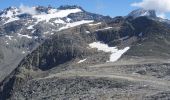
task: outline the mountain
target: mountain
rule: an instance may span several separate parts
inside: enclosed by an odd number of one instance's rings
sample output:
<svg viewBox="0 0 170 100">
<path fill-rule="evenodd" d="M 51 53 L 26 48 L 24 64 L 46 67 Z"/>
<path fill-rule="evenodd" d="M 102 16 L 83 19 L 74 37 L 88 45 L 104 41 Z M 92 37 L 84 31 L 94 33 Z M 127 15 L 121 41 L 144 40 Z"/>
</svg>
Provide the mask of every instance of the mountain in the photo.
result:
<svg viewBox="0 0 170 100">
<path fill-rule="evenodd" d="M 156 12 L 153 10 L 152 10 L 138 9 L 136 10 L 135 10 L 128 14 L 128 17 L 131 17 L 135 18 L 143 16 L 151 17 L 152 18 L 156 18 L 157 16 L 156 17 Z"/>
<path fill-rule="evenodd" d="M 77 6 L 65 6 L 60 7 L 57 9 L 50 7 L 37 6 L 37 7 L 26 8 L 22 7 L 18 8 L 14 7 L 10 7 L 0 12 L 0 36 L 1 40 L 0 43 L 2 44 L 0 48 L 0 69 L 1 67 L 0 76 L 0 80 L 1 80 L 8 74 L 17 67 L 18 63 L 28 54 L 32 52 L 35 49 L 41 44 L 43 43 L 45 39 L 49 38 L 55 33 L 61 30 L 62 30 L 76 26 L 83 24 L 88 23 L 102 19 L 104 22 L 105 18 L 108 21 L 112 20 L 112 18 L 90 13 Z"/>
<path fill-rule="evenodd" d="M 170 44 L 170 28 L 168 22 L 162 21 L 156 15 L 154 11 L 142 10 L 136 10 L 125 16 L 120 16 L 113 18 L 92 13 L 86 11 L 82 8 L 78 6 L 66 6 L 62 6 L 57 9 L 52 7 L 46 7 L 40 6 L 28 8 L 22 7 L 18 8 L 12 7 L 3 10 L 0 14 L 1 23 L 0 27 L 1 39 L 0 57 L 1 61 L 0 68 L 1 68 L 0 97 L 3 100 L 9 99 L 10 100 L 24 100 L 22 99 L 34 100 L 69 99 L 83 99 L 93 100 L 114 99 L 118 100 L 125 99 L 149 100 L 158 99 L 170 99 L 169 78 L 170 65 L 169 60 L 170 54 L 169 50 Z"/>
</svg>

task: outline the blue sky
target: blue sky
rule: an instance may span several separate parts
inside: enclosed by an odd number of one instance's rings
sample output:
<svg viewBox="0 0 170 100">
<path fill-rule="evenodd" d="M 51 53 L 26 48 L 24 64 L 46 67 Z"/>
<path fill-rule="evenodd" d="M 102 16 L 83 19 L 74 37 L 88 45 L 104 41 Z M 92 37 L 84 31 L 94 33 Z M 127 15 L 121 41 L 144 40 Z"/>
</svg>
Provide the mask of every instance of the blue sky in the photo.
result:
<svg viewBox="0 0 170 100">
<path fill-rule="evenodd" d="M 137 9 L 137 7 L 135 7 L 129 6 L 133 3 L 136 2 L 140 2 L 143 0 L 0 0 L 0 9 L 3 9 L 10 6 L 17 6 L 17 7 L 21 4 L 23 4 L 29 6 L 35 6 L 39 5 L 46 6 L 50 5 L 54 7 L 59 7 L 61 5 L 78 5 L 82 7 L 87 11 L 100 14 L 112 16 L 112 17 L 119 16 L 124 16 L 128 14 L 131 11 L 135 9 Z"/>
</svg>

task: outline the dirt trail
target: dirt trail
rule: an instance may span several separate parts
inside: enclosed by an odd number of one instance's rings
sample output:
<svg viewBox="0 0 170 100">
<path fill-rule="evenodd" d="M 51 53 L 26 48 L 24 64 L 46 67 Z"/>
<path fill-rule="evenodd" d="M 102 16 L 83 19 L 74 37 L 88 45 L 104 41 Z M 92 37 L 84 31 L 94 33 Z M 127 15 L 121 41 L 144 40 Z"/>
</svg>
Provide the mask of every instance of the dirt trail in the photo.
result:
<svg viewBox="0 0 170 100">
<path fill-rule="evenodd" d="M 92 65 L 94 66 L 88 66 L 92 68 L 95 67 L 99 67 L 97 68 L 102 67 L 117 66 L 122 65 L 120 66 L 125 65 L 131 65 L 146 64 L 155 64 L 156 63 L 157 64 L 170 63 L 170 59 L 149 59 L 151 58 L 145 59 L 147 58 L 143 59 L 139 58 L 141 59 L 137 59 L 123 60 L 119 60 L 115 62 L 110 62 L 102 64 Z"/>
<path fill-rule="evenodd" d="M 153 77 L 144 76 L 138 75 L 128 74 L 112 73 L 108 73 L 104 72 L 104 73 L 92 71 L 93 72 L 88 71 L 90 72 L 86 71 L 79 71 L 72 70 L 68 71 L 64 71 L 60 73 L 54 74 L 52 74 L 46 77 L 42 78 L 39 79 L 45 79 L 58 77 L 62 78 L 73 77 L 79 76 L 80 77 L 89 77 L 104 78 L 118 79 L 122 80 L 126 80 L 134 82 L 138 82 L 144 85 L 148 85 L 164 90 L 170 90 L 170 81 L 160 79 Z"/>
</svg>

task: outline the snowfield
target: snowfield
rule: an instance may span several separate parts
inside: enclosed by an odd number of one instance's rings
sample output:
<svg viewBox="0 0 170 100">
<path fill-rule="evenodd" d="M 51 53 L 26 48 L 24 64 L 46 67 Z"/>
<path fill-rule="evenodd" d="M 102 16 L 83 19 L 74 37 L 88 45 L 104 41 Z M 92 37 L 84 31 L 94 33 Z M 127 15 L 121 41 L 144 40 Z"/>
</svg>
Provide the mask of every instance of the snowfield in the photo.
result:
<svg viewBox="0 0 170 100">
<path fill-rule="evenodd" d="M 92 23 L 94 21 L 92 20 L 81 20 L 83 21 L 79 21 L 71 23 L 67 23 L 66 26 L 60 28 L 59 31 L 73 27 L 77 26 L 88 23 Z"/>
<path fill-rule="evenodd" d="M 19 20 L 19 18 L 15 16 L 17 15 L 19 10 L 16 8 L 11 9 L 13 10 L 7 11 L 7 13 L 2 14 L 0 17 L 3 17 L 9 19 L 3 24 L 6 24 L 14 21 Z"/>
<path fill-rule="evenodd" d="M 51 9 L 47 12 L 49 13 L 37 13 L 31 14 L 32 16 L 32 18 L 37 19 L 37 23 L 42 22 L 40 21 L 44 21 L 49 22 L 51 19 L 56 18 L 62 18 L 66 17 L 70 14 L 75 13 L 82 12 L 82 10 L 78 8 L 74 8 L 76 9 L 67 9 L 63 10 Z M 3 24 L 6 24 L 17 20 L 21 20 L 16 16 L 19 15 L 20 15 L 24 13 L 29 13 L 27 12 L 21 11 L 24 9 L 18 8 L 20 9 L 16 8 L 12 8 L 14 9 L 7 11 L 6 15 L 5 13 L 0 16 L 1 17 L 9 19 Z M 65 23 L 65 22 L 59 19 L 54 21 L 56 22 L 54 23 Z M 69 23 L 71 19 L 67 18 L 67 20 Z M 35 8 L 33 7 L 29 8 L 31 9 Z"/>
<path fill-rule="evenodd" d="M 88 25 L 90 26 L 96 26 L 102 24 L 100 21 L 99 23 L 91 24 Z"/>
<path fill-rule="evenodd" d="M 87 34 L 91 33 L 89 32 L 91 31 L 86 31 Z"/>
<path fill-rule="evenodd" d="M 57 19 L 53 22 L 56 23 L 60 23 L 64 24 L 65 22 L 64 21 L 60 19 Z"/>
<path fill-rule="evenodd" d="M 107 62 L 114 62 L 118 60 L 122 55 L 130 49 L 130 47 L 125 47 L 124 49 L 118 50 L 118 48 L 116 47 L 110 47 L 106 44 L 99 42 L 92 42 L 94 43 L 90 43 L 89 46 L 92 48 L 96 48 L 100 51 L 109 52 L 111 53 L 110 58 L 111 59 Z"/>
<path fill-rule="evenodd" d="M 10 40 L 12 40 L 12 38 L 13 36 L 6 35 L 4 36 Z"/>
<path fill-rule="evenodd" d="M 17 17 L 14 18 L 12 17 L 8 19 L 9 20 L 4 23 L 5 24 L 15 21 L 19 20 L 19 18 Z"/>
<path fill-rule="evenodd" d="M 107 27 L 105 28 L 96 30 L 96 31 L 100 31 L 112 29 L 114 27 Z"/>
<path fill-rule="evenodd" d="M 31 25 L 26 28 L 28 29 L 35 29 L 33 27 L 35 26 L 33 25 Z"/>
<path fill-rule="evenodd" d="M 43 21 L 49 22 L 50 19 L 55 18 L 60 18 L 67 17 L 69 14 L 74 13 L 82 12 L 82 10 L 77 8 L 75 9 L 71 9 L 61 10 L 51 9 L 49 12 L 49 14 L 45 14 L 35 15 L 32 17 L 38 20 L 38 22 Z"/>
<path fill-rule="evenodd" d="M 79 60 L 81 61 L 77 62 L 78 64 L 82 63 L 88 59 L 82 59 L 84 60 Z"/>
<path fill-rule="evenodd" d="M 32 36 L 27 35 L 23 35 L 19 33 L 18 32 L 18 37 L 22 38 L 23 37 L 30 39 L 32 39 Z"/>
</svg>

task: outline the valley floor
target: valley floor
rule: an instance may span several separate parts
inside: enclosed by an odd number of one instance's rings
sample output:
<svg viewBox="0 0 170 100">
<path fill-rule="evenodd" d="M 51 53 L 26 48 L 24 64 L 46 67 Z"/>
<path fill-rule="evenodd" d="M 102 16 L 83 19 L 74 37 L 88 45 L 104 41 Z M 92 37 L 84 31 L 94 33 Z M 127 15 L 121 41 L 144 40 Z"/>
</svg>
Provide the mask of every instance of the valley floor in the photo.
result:
<svg viewBox="0 0 170 100">
<path fill-rule="evenodd" d="M 66 100 L 98 100 L 166 100 L 170 99 L 170 76 L 169 78 L 170 67 L 169 69 L 170 64 L 165 63 L 161 63 L 157 64 L 156 63 L 144 64 L 137 64 L 133 63 L 126 65 L 118 65 L 115 63 L 107 63 L 93 66 L 84 67 L 82 68 L 78 67 L 63 71 L 59 72 L 54 69 L 51 70 L 51 72 L 42 77 L 38 77 L 32 80 L 28 81 L 28 83 L 23 86 L 23 90 L 16 92 L 16 97 L 18 93 L 19 95 L 17 99 L 30 98 L 38 100 L 42 99 L 45 100 L 57 99 Z"/>
</svg>

